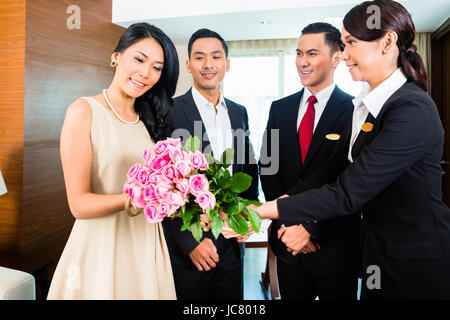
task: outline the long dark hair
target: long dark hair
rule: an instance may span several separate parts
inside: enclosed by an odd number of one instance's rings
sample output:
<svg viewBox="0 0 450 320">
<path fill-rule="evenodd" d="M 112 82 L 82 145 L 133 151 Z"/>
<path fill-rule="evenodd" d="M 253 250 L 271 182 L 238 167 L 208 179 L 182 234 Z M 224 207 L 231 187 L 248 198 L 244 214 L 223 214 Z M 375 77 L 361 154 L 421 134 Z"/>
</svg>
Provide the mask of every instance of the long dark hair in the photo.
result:
<svg viewBox="0 0 450 320">
<path fill-rule="evenodd" d="M 122 36 L 113 52 L 121 53 L 136 42 L 146 38 L 154 38 L 161 46 L 164 53 L 164 64 L 159 81 L 143 95 L 137 98 L 133 107 L 145 125 L 150 135 L 154 142 L 166 139 L 171 133 L 171 126 L 168 118 L 169 114 L 169 106 L 173 104 L 173 96 L 175 92 L 179 73 L 179 67 L 178 56 L 174 44 L 170 39 L 163 31 L 156 27 L 147 23 L 136 23 L 129 26 Z"/>
<path fill-rule="evenodd" d="M 343 23 L 344 28 L 353 36 L 358 39 L 365 41 L 372 41 L 380 39 L 388 32 L 392 31 L 396 32 L 398 36 L 397 45 L 399 49 L 399 55 L 397 65 L 402 68 L 408 80 L 414 82 L 425 91 L 427 90 L 427 73 L 421 57 L 416 51 L 417 47 L 413 43 L 415 36 L 415 27 L 410 14 L 401 4 L 391 0 L 376 0 L 372 1 L 366 1 L 354 7 L 345 15 Z M 375 11 L 371 11 L 370 5 L 379 8 L 379 19 L 380 23 L 379 28 L 376 25 L 369 29 L 368 20 Z"/>
</svg>

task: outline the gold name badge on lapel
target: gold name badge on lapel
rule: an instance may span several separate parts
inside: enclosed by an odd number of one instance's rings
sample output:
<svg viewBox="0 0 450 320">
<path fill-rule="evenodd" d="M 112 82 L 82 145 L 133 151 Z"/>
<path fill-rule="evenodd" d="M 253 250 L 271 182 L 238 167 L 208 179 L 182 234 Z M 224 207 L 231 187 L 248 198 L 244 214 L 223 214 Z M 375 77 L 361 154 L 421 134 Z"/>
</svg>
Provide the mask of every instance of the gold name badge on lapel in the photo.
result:
<svg viewBox="0 0 450 320">
<path fill-rule="evenodd" d="M 367 132 L 371 132 L 373 129 L 373 124 L 368 122 L 364 123 L 361 127 L 362 131 Z"/>
<path fill-rule="evenodd" d="M 326 139 L 335 141 L 340 139 L 340 135 L 339 134 L 331 133 L 332 134 L 328 134 L 324 137 L 326 137 Z"/>
</svg>

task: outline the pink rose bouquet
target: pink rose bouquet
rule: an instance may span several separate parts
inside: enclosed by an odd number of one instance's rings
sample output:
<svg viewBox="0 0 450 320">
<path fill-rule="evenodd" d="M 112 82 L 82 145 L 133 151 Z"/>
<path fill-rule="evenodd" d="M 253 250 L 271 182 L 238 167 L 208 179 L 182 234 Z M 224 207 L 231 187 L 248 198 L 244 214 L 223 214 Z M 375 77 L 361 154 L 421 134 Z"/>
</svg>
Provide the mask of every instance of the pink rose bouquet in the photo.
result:
<svg viewBox="0 0 450 320">
<path fill-rule="evenodd" d="M 145 150 L 142 155 L 144 162 L 135 164 L 128 170 L 126 182 L 123 187 L 123 192 L 129 195 L 132 206 L 142 208 L 147 221 L 151 223 L 161 222 L 165 217 L 178 217 L 183 219 L 182 231 L 190 230 L 197 241 L 202 238 L 203 232 L 200 214 L 207 214 L 211 223 L 210 227 L 216 239 L 221 232 L 224 222 L 220 217 L 219 211 L 220 209 L 227 214 L 227 221 L 231 228 L 238 233 L 244 235 L 249 234 L 248 221 L 254 231 L 259 232 L 261 221 L 259 215 L 255 210 L 247 209 L 246 205 L 253 204 L 260 205 L 259 201 L 252 201 L 241 198 L 238 194 L 248 189 L 251 183 L 251 177 L 244 173 L 238 173 L 231 175 L 227 169 L 232 163 L 226 159 L 232 159 L 234 150 L 229 149 L 224 152 L 221 163 L 209 154 L 204 154 L 199 151 L 200 141 L 197 137 L 190 137 L 184 146 L 181 145 L 181 139 L 168 138 L 162 141 L 158 141 L 153 148 Z"/>
</svg>

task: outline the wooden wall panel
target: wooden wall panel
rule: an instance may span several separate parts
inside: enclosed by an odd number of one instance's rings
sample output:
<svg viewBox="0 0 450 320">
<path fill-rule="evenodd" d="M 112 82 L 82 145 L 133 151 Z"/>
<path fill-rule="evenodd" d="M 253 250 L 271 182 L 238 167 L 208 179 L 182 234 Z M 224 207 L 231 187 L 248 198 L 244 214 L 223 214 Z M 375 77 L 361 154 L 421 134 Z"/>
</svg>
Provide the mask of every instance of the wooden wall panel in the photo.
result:
<svg viewBox="0 0 450 320">
<path fill-rule="evenodd" d="M 59 152 L 59 139 L 66 108 L 76 99 L 81 96 L 90 96 L 96 94 L 109 85 L 113 75 L 113 70 L 109 65 L 111 53 L 124 29 L 111 23 L 112 5 L 111 0 L 92 1 L 28 0 L 27 6 L 25 82 L 24 119 L 25 126 L 24 137 L 24 181 L 23 214 L 21 218 L 21 254 L 30 258 L 26 266 L 34 270 L 59 257 L 75 220 L 70 213 L 67 202 Z M 81 14 L 81 29 L 68 29 L 66 23 L 68 16 L 66 10 L 69 5 L 79 5 Z"/>
<path fill-rule="evenodd" d="M 23 34 L 25 39 L 22 82 L 21 121 L 23 125 L 21 129 L 22 145 L 16 159 L 20 159 L 23 190 L 19 192 L 21 200 L 12 202 L 20 204 L 20 208 L 14 208 L 11 219 L 20 227 L 15 248 L 8 242 L 8 248 L 0 248 L 19 257 L 17 260 L 8 256 L 9 261 L 14 261 L 20 269 L 31 272 L 57 262 L 66 242 L 74 221 L 68 207 L 59 152 L 59 138 L 67 107 L 80 96 L 89 96 L 97 94 L 111 82 L 114 70 L 109 66 L 111 53 L 124 29 L 111 23 L 112 0 L 27 0 L 24 9 L 26 13 L 26 23 Z M 81 28 L 70 30 L 65 23 L 71 14 L 65 13 L 69 5 L 78 5 L 81 12 Z M 17 232 L 6 225 L 0 215 L 0 224 L 17 236 Z M 12 154 L 0 157 L 12 162 Z M 2 261 L 0 252 L 0 266 Z"/>
<path fill-rule="evenodd" d="M 22 185 L 23 126 L 24 73 L 25 57 L 25 0 L 1 0 L 0 5 L 0 131 L 0 166 L 8 191 L 6 195 L 0 196 L 0 251 L 11 252 L 17 251 L 19 246 L 19 235 L 20 225 L 17 213 L 21 211 Z"/>
</svg>

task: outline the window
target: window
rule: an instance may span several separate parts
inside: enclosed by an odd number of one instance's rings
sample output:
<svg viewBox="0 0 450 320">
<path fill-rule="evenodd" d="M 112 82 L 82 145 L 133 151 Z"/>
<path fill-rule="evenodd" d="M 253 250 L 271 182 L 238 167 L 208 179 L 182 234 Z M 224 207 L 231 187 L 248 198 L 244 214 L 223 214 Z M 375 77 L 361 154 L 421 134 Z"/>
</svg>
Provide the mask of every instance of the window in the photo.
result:
<svg viewBox="0 0 450 320">
<path fill-rule="evenodd" d="M 302 86 L 295 65 L 295 54 L 279 54 L 278 56 L 234 57 L 230 58 L 230 70 L 225 77 L 224 82 L 224 93 L 225 97 L 245 106 L 249 116 L 249 123 L 251 135 L 250 138 L 258 158 L 263 134 L 266 125 L 271 103 L 276 100 L 294 93 L 302 89 Z M 362 83 L 353 81 L 343 61 L 335 70 L 335 82 L 341 89 L 355 96 L 359 93 L 362 87 Z"/>
<path fill-rule="evenodd" d="M 246 107 L 249 116 L 250 138 L 254 148 L 258 160 L 264 131 L 266 126 L 270 108 L 272 102 L 276 100 L 294 93 L 302 89 L 302 87 L 295 64 L 295 54 L 279 52 L 277 56 L 230 57 L 230 70 L 225 77 L 223 90 L 224 96 Z M 358 94 L 362 87 L 362 83 L 353 81 L 343 61 L 335 70 L 335 83 L 343 90 L 354 96 Z M 267 235 L 265 232 L 260 234 L 256 234 L 250 237 L 249 241 L 267 241 Z M 260 201 L 265 201 L 261 187 L 260 188 Z M 264 224 L 263 229 L 267 228 L 268 223 Z"/>
</svg>

